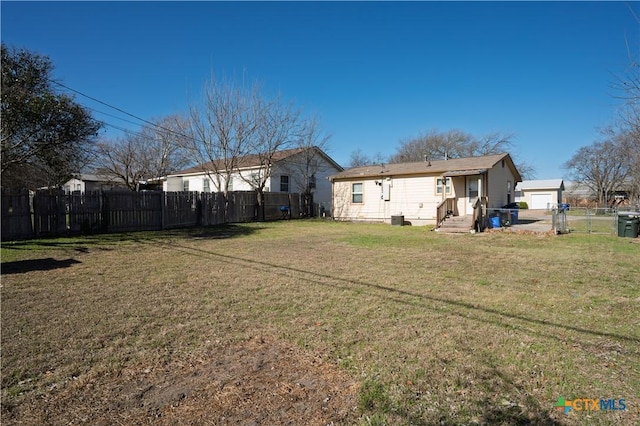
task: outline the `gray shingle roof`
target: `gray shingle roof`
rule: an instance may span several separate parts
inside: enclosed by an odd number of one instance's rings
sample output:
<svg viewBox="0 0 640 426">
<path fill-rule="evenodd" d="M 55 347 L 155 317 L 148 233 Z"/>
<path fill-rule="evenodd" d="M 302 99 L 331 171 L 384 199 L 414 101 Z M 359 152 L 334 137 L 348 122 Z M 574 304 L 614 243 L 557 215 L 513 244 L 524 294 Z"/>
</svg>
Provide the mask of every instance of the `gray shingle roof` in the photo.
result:
<svg viewBox="0 0 640 426">
<path fill-rule="evenodd" d="M 516 186 L 516 190 L 520 191 L 521 190 L 552 189 L 559 189 L 564 190 L 564 184 L 563 179 L 549 179 L 545 180 L 526 180 L 521 182 Z"/>
<path fill-rule="evenodd" d="M 510 157 L 507 153 L 477 157 L 472 157 L 443 160 L 434 160 L 426 162 L 398 163 L 393 164 L 373 165 L 351 168 L 330 177 L 331 180 L 347 180 L 355 178 L 360 178 L 386 176 L 429 175 L 441 175 L 445 174 L 456 175 L 470 175 L 477 174 L 492 168 L 503 159 L 508 160 L 519 178 L 521 178 Z"/>
</svg>

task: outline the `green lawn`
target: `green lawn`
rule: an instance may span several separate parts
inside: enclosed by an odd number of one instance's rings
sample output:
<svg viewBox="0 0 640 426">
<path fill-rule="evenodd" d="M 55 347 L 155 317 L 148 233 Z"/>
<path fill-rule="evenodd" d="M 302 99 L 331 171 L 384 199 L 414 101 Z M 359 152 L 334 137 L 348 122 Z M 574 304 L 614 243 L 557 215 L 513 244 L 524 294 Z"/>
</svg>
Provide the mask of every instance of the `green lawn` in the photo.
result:
<svg viewBox="0 0 640 426">
<path fill-rule="evenodd" d="M 2 417 L 16 423 L 28 420 L 24 406 L 43 418 L 50 395 L 85 377 L 112 388 L 112 379 L 135 365 L 169 365 L 204 354 L 215 345 L 234 344 L 259 335 L 297 347 L 304 353 L 317 354 L 359 383 L 358 404 L 346 424 L 639 424 L 640 416 L 640 245 L 637 240 L 605 235 L 575 234 L 544 236 L 497 233 L 449 235 L 431 232 L 429 228 L 341 223 L 311 220 L 264 223 L 183 230 L 9 243 L 2 244 Z M 554 408 L 558 398 L 625 399 L 627 411 L 560 412 Z M 65 416 L 59 423 L 74 421 Z M 86 411 L 89 423 L 93 412 Z"/>
</svg>

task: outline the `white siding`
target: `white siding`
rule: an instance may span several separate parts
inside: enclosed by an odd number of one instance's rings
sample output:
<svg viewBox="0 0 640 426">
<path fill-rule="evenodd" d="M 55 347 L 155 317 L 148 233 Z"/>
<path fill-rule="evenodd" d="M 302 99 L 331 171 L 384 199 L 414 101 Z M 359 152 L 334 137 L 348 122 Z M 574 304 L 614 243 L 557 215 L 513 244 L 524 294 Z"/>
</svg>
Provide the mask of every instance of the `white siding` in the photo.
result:
<svg viewBox="0 0 640 426">
<path fill-rule="evenodd" d="M 272 187 L 274 191 L 279 191 L 280 187 L 280 175 L 286 175 L 290 177 L 290 192 L 297 193 L 302 193 L 305 189 L 306 180 L 304 176 L 312 174 L 315 175 L 316 187 L 312 189 L 313 201 L 323 207 L 328 212 L 331 208 L 331 193 L 332 189 L 331 182 L 327 179 L 340 171 L 322 155 L 314 155 L 311 159 L 310 170 L 304 170 L 305 159 L 303 153 L 291 157 L 286 161 L 284 161 L 275 168 L 272 174 Z"/>
<path fill-rule="evenodd" d="M 524 191 L 524 201 L 526 201 L 530 209 L 548 209 L 555 206 L 559 202 L 558 191 L 548 190 L 542 190 L 538 191 Z"/>
<path fill-rule="evenodd" d="M 515 203 L 515 186 L 516 184 L 514 175 L 507 161 L 499 161 L 488 173 L 488 202 L 490 208 L 499 208 L 508 203 L 508 190 L 511 194 L 510 201 Z M 509 191 L 507 182 L 511 182 Z"/>
<path fill-rule="evenodd" d="M 309 170 L 304 173 L 302 166 L 305 162 L 304 153 L 299 153 L 279 162 L 273 167 L 270 178 L 266 181 L 265 191 L 280 192 L 280 176 L 285 175 L 289 176 L 289 193 L 302 193 L 306 183 L 305 174 L 314 174 L 316 186 L 312 190 L 314 203 L 319 204 L 328 215 L 331 209 L 332 201 L 332 186 L 328 178 L 342 170 L 321 153 L 312 156 Z M 182 191 L 184 179 L 189 181 L 189 191 L 203 191 L 202 180 L 205 174 L 199 173 L 188 176 L 168 176 L 163 188 L 166 191 Z M 260 168 L 253 167 L 232 174 L 232 191 L 253 191 L 252 185 L 246 181 L 251 179 L 251 174 L 258 173 Z M 218 190 L 214 179 L 210 186 L 212 192 Z"/>
<path fill-rule="evenodd" d="M 180 191 L 184 190 L 183 189 L 182 177 L 176 176 L 178 177 L 168 177 L 166 181 L 166 187 L 164 183 L 163 186 L 163 190 L 170 192 Z"/>
<path fill-rule="evenodd" d="M 81 180 L 76 178 L 73 178 L 64 184 L 63 188 L 66 193 L 74 192 L 75 191 L 79 191 L 83 193 L 85 192 L 85 185 L 84 181 Z"/>
<path fill-rule="evenodd" d="M 416 177 L 404 177 L 390 178 L 389 201 L 384 201 L 382 195 L 383 179 L 377 179 L 369 178 L 361 180 L 345 181 L 336 181 L 333 186 L 334 196 L 333 214 L 336 219 L 345 220 L 361 220 L 390 223 L 391 216 L 398 215 L 403 215 L 405 219 L 415 225 L 434 224 L 436 219 L 436 207 L 442 200 L 442 195 L 435 196 L 435 176 L 418 176 Z M 363 183 L 363 203 L 352 203 L 352 183 Z"/>
</svg>

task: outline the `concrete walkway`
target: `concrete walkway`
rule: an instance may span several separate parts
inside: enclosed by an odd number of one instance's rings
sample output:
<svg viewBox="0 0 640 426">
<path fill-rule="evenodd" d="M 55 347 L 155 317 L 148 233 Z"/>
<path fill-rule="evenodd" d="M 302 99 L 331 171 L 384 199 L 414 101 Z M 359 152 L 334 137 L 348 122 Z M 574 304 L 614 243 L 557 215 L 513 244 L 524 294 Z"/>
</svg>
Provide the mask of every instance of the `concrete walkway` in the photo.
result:
<svg viewBox="0 0 640 426">
<path fill-rule="evenodd" d="M 546 233 L 553 232 L 552 216 L 551 212 L 547 212 L 546 210 L 519 210 L 518 215 L 518 223 L 507 227 L 489 229 L 489 231 L 494 232 L 502 231 L 505 232 L 540 233 Z"/>
</svg>

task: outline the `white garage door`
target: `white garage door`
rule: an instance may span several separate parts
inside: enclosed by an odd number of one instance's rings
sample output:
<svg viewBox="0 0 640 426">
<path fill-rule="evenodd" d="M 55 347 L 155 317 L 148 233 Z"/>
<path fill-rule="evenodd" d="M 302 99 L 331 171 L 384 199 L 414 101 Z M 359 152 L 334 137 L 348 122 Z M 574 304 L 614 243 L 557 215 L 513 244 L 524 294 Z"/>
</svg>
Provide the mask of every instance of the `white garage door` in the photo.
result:
<svg viewBox="0 0 640 426">
<path fill-rule="evenodd" d="M 528 207 L 531 209 L 547 209 L 549 204 L 552 203 L 552 196 L 549 194 L 531 194 L 531 206 Z"/>
</svg>

